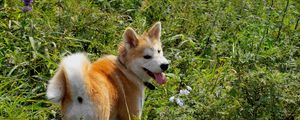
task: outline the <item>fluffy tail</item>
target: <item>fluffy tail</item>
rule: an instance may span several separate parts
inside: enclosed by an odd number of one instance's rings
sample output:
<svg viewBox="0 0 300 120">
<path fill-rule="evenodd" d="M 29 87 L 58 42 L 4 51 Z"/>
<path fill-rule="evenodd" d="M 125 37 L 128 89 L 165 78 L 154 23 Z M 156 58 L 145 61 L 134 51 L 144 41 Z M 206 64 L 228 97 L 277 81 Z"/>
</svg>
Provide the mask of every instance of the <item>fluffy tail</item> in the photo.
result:
<svg viewBox="0 0 300 120">
<path fill-rule="evenodd" d="M 60 103 L 63 98 L 67 94 L 71 92 L 72 93 L 80 94 L 82 93 L 78 92 L 85 88 L 83 88 L 85 72 L 88 68 L 88 66 L 90 62 L 84 53 L 77 53 L 68 56 L 64 58 L 63 59 L 57 71 L 54 76 L 49 82 L 47 88 L 47 98 L 51 101 L 55 103 Z"/>
</svg>

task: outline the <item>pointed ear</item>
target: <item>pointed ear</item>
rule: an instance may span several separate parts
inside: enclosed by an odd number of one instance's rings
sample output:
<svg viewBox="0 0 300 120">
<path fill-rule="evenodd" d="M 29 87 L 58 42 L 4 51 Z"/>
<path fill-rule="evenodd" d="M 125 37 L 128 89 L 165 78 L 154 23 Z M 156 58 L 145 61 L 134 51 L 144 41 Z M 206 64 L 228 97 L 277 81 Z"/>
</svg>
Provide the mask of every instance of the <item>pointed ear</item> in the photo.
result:
<svg viewBox="0 0 300 120">
<path fill-rule="evenodd" d="M 152 38 L 157 39 L 155 40 L 160 40 L 161 32 L 161 22 L 156 22 L 150 29 L 148 32 L 149 37 Z"/>
<path fill-rule="evenodd" d="M 138 37 L 136 33 L 133 29 L 129 27 L 129 28 L 126 29 L 123 35 L 123 38 L 127 47 L 128 46 L 131 48 L 136 47 L 138 44 Z"/>
</svg>

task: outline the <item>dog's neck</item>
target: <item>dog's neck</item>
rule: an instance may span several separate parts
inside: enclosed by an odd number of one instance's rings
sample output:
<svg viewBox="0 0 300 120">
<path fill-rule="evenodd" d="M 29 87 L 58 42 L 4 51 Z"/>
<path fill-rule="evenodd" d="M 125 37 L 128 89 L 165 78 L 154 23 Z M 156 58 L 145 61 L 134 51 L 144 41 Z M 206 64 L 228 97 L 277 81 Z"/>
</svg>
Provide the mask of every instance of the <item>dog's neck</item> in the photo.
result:
<svg viewBox="0 0 300 120">
<path fill-rule="evenodd" d="M 130 70 L 128 69 L 126 65 L 122 62 L 119 56 L 117 58 L 118 63 L 124 68 L 129 71 L 133 74 L 139 79 L 141 79 L 139 81 L 143 82 L 143 85 L 147 87 L 147 88 L 151 90 L 155 90 L 155 86 L 149 82 L 145 81 L 144 81 L 136 75 Z"/>
</svg>

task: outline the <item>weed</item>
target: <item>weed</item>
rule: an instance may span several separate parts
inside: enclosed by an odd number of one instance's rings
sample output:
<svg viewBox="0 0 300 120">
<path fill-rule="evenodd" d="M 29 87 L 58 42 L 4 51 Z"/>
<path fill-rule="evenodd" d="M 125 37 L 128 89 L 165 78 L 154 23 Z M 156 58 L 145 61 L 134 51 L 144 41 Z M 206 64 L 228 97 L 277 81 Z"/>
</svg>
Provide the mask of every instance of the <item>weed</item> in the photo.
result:
<svg viewBox="0 0 300 120">
<path fill-rule="evenodd" d="M 53 75 L 61 58 L 68 54 L 81 51 L 86 51 L 92 60 L 104 54 L 117 54 L 117 44 L 121 41 L 122 34 L 127 26 L 135 27 L 139 33 L 157 21 L 162 21 L 162 41 L 164 45 L 164 53 L 171 62 L 171 66 L 167 73 L 168 83 L 154 91 L 146 90 L 142 119 L 268 119 L 300 119 L 300 44 L 299 40 L 300 36 L 299 20 L 300 16 L 300 3 L 296 0 L 265 0 L 261 1 L 249 0 L 176 0 L 171 1 L 137 0 L 126 1 L 122 0 L 84 0 L 80 1 L 70 0 L 36 0 L 31 4 L 32 10 L 28 12 L 21 12 L 25 4 L 20 0 L 5 0 L 0 2 L 0 114 L 0 119 L 60 119 L 59 106 L 47 101 L 45 97 L 46 86 L 47 82 Z M 188 85 L 194 90 L 187 95 L 181 98 L 185 100 L 182 106 L 170 102 L 169 98 L 178 93 Z"/>
</svg>

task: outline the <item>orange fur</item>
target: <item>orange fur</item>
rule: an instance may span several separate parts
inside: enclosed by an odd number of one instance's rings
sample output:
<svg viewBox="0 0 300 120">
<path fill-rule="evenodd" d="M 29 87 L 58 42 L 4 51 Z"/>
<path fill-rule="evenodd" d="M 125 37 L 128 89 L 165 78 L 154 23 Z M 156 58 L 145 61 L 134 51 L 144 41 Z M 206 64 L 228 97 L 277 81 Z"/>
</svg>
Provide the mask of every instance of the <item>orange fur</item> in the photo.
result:
<svg viewBox="0 0 300 120">
<path fill-rule="evenodd" d="M 95 80 L 97 79 L 102 81 L 103 86 L 93 86 L 90 88 L 94 89 L 98 89 L 98 91 L 104 90 L 103 89 L 103 87 L 106 86 L 108 91 L 107 91 L 109 95 L 109 99 L 104 99 L 104 97 L 97 97 L 97 95 L 91 94 L 89 95 L 94 96 L 95 96 L 93 100 L 95 100 L 95 103 L 100 103 L 100 104 L 97 105 L 102 105 L 100 102 L 101 101 L 105 103 L 109 103 L 111 108 L 113 109 L 111 114 L 115 114 L 119 118 L 123 120 L 124 119 L 128 119 L 128 117 L 125 104 L 125 99 L 122 90 L 123 89 L 125 93 L 131 93 L 129 94 L 125 94 L 127 100 L 131 100 L 126 102 L 129 106 L 128 105 L 131 115 L 131 117 L 136 116 L 138 115 L 138 111 L 137 109 L 138 107 L 135 103 L 137 102 L 135 98 L 142 93 L 140 93 L 137 86 L 129 80 L 128 79 L 121 70 L 120 67 L 123 67 L 118 64 L 115 59 L 105 58 L 105 57 L 98 60 L 91 66 L 90 75 L 91 76 L 90 81 Z M 95 84 L 98 85 L 100 84 Z"/>
</svg>

